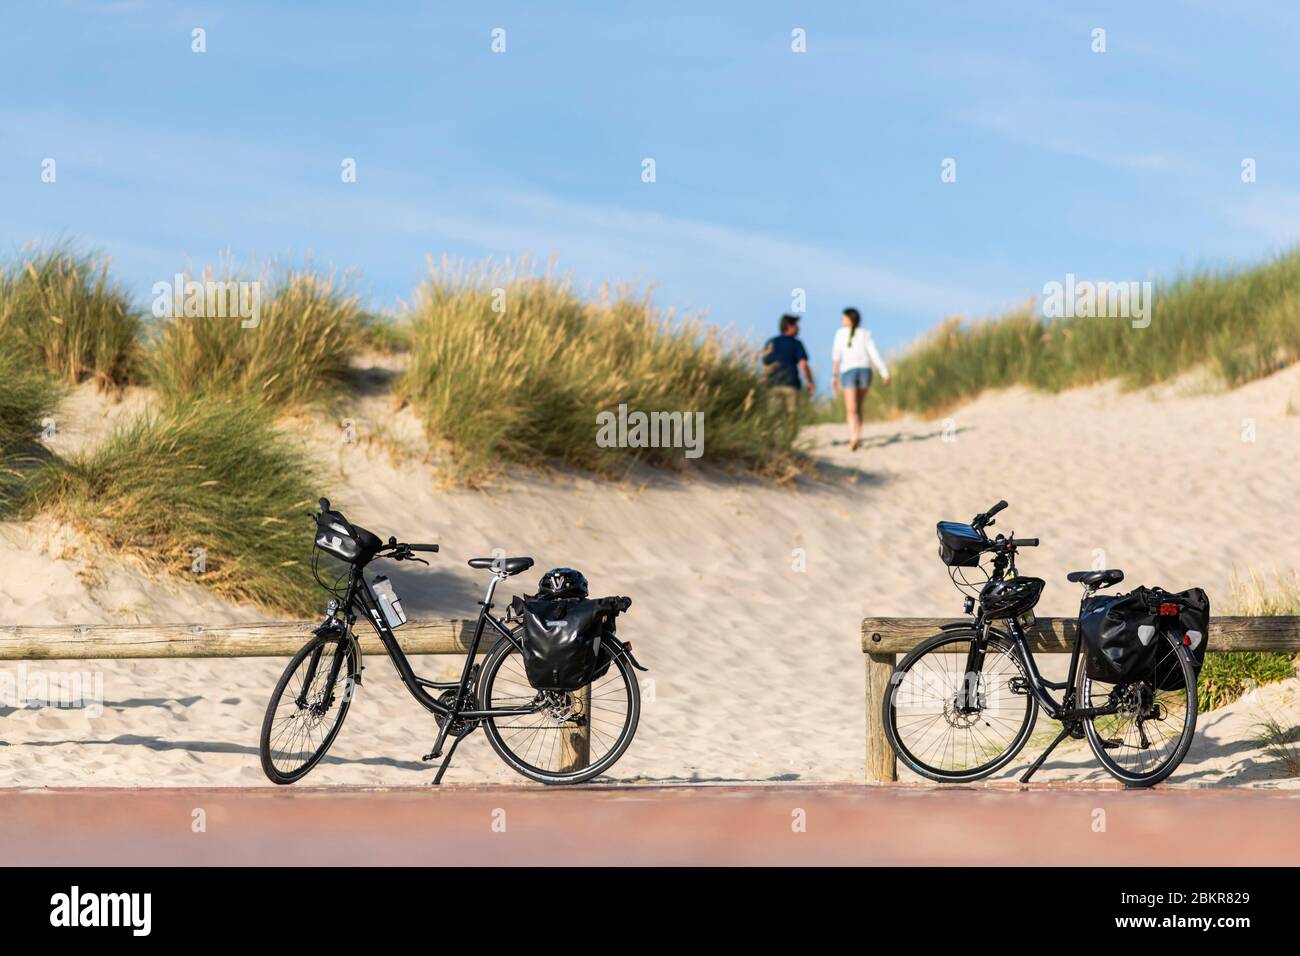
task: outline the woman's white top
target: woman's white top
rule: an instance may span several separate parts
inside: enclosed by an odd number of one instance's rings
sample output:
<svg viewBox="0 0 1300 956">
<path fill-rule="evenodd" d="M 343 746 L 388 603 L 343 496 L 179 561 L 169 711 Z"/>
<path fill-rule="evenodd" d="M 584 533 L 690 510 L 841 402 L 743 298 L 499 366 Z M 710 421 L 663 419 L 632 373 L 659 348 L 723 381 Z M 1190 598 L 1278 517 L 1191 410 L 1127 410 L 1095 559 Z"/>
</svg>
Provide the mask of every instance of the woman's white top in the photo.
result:
<svg viewBox="0 0 1300 956">
<path fill-rule="evenodd" d="M 841 326 L 835 334 L 833 348 L 833 361 L 837 364 L 841 372 L 875 366 L 883 378 L 888 378 L 889 374 L 883 359 L 877 349 L 870 333 L 861 326 L 854 331 L 850 342 L 850 328 Z"/>
</svg>

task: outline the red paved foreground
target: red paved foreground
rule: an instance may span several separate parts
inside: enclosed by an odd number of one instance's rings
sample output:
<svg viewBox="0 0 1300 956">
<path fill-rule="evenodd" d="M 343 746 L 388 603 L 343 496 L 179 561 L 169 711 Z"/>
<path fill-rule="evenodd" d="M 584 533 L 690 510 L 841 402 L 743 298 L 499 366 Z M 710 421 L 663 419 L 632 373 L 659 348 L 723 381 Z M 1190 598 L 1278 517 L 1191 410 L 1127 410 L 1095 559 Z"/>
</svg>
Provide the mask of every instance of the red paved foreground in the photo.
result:
<svg viewBox="0 0 1300 956">
<path fill-rule="evenodd" d="M 798 864 L 1293 865 L 1300 860 L 1300 792 L 1168 789 L 1129 791 L 1115 789 L 978 787 L 974 788 L 806 786 L 637 786 L 554 789 L 505 786 L 384 789 L 307 789 L 0 790 L 0 865 L 467 864 Z M 195 810 L 202 810 L 206 832 L 194 832 Z"/>
</svg>

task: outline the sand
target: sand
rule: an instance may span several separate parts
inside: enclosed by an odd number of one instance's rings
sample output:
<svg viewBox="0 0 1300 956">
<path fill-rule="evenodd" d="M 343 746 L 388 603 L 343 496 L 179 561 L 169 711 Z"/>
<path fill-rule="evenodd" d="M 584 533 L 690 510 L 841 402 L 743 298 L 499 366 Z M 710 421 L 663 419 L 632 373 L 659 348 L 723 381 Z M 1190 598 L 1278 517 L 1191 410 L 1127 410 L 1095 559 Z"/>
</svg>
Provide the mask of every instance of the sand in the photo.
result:
<svg viewBox="0 0 1300 956">
<path fill-rule="evenodd" d="M 496 550 L 535 557 L 539 565 L 501 593 L 532 590 L 539 570 L 560 564 L 582 568 L 597 593 L 633 596 L 619 629 L 648 667 L 640 732 L 611 776 L 624 781 L 861 781 L 864 774 L 864 682 L 858 630 L 863 615 L 960 616 L 961 600 L 936 555 L 935 521 L 967 518 L 1003 497 L 1011 503 L 997 529 L 1044 539 L 1041 548 L 1023 553 L 1021 567 L 1048 580 L 1041 614 L 1075 614 L 1079 591 L 1065 582 L 1066 571 L 1093 566 L 1097 549 L 1133 583 L 1206 587 L 1216 608 L 1226 606 L 1234 573 L 1300 568 L 1300 538 L 1290 528 L 1300 456 L 1300 417 L 1287 412 L 1300 386 L 1300 366 L 1231 392 L 1198 394 L 1182 386 L 1129 394 L 1109 384 L 1051 396 L 1016 390 L 992 394 L 935 420 L 903 420 L 869 426 L 864 449 L 848 451 L 841 426 L 821 426 L 806 433 L 824 468 L 793 490 L 714 474 L 695 479 L 650 471 L 623 483 L 520 470 L 481 491 L 442 488 L 421 454 L 418 424 L 409 410 L 394 411 L 377 368 L 373 387 L 342 413 L 356 422 L 357 442 L 342 443 L 337 421 L 314 420 L 306 439 L 335 472 L 326 494 L 354 520 L 384 535 L 443 544 L 431 567 L 389 571 L 412 617 L 459 617 L 472 615 L 487 578 L 464 561 Z M 87 672 L 102 681 L 103 709 L 0 709 L 0 786 L 262 786 L 256 746 L 263 710 L 283 660 L 42 662 L 29 670 Z M 193 586 L 157 580 L 77 540 L 74 533 L 39 523 L 2 526 L 0 604 L 5 623 L 221 621 L 257 619 L 257 611 L 225 605 Z M 367 657 L 364 684 L 330 756 L 308 778 L 312 784 L 416 784 L 432 780 L 432 768 L 419 760 L 437 732 L 433 720 L 406 694 L 386 659 Z M 1173 783 L 1300 787 L 1254 741 L 1255 725 L 1267 712 L 1289 727 L 1300 723 L 1300 682 L 1291 679 L 1202 717 L 1196 742 Z M 477 734 L 461 748 L 448 780 L 466 783 L 518 781 Z M 115 412 L 78 390 L 60 440 L 75 448 L 94 441 Z M 1084 746 L 1060 749 L 1037 779 L 1106 780 Z M 430 676 L 451 673 L 452 660 L 427 657 L 416 668 Z M 1032 744 L 1001 777 L 1017 776 L 1035 752 Z M 1037 735 L 1049 737 L 1054 724 L 1041 717 Z"/>
</svg>

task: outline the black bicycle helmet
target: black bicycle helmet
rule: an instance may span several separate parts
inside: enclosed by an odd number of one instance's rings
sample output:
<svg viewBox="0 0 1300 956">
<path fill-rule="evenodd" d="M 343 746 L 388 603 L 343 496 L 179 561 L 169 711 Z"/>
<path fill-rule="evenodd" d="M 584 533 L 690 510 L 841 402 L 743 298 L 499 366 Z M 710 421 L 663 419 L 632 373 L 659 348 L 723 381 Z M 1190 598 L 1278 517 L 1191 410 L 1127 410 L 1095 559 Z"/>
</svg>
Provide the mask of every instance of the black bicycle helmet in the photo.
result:
<svg viewBox="0 0 1300 956">
<path fill-rule="evenodd" d="M 573 598 L 586 598 L 588 594 L 588 581 L 582 573 L 572 568 L 563 567 L 549 570 L 540 578 L 537 596 L 548 599 Z"/>
</svg>

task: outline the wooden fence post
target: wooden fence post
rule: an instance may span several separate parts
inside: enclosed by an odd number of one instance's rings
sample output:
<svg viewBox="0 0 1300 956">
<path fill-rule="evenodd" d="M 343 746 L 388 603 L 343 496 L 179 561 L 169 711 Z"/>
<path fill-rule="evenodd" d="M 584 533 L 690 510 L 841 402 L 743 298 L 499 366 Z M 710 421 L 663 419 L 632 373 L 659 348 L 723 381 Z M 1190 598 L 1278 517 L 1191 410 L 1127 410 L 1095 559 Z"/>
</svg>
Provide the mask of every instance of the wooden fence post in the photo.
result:
<svg viewBox="0 0 1300 956">
<path fill-rule="evenodd" d="M 868 782 L 887 783 L 897 781 L 896 757 L 886 738 L 882 721 L 884 701 L 888 692 L 890 679 L 895 667 L 895 655 L 869 653 L 864 655 L 866 662 L 866 775 Z"/>
<path fill-rule="evenodd" d="M 582 725 L 569 730 L 561 730 L 561 772 L 570 772 L 587 767 L 590 763 L 591 687 L 589 683 L 582 690 L 575 693 L 575 698 L 585 719 Z"/>
</svg>

